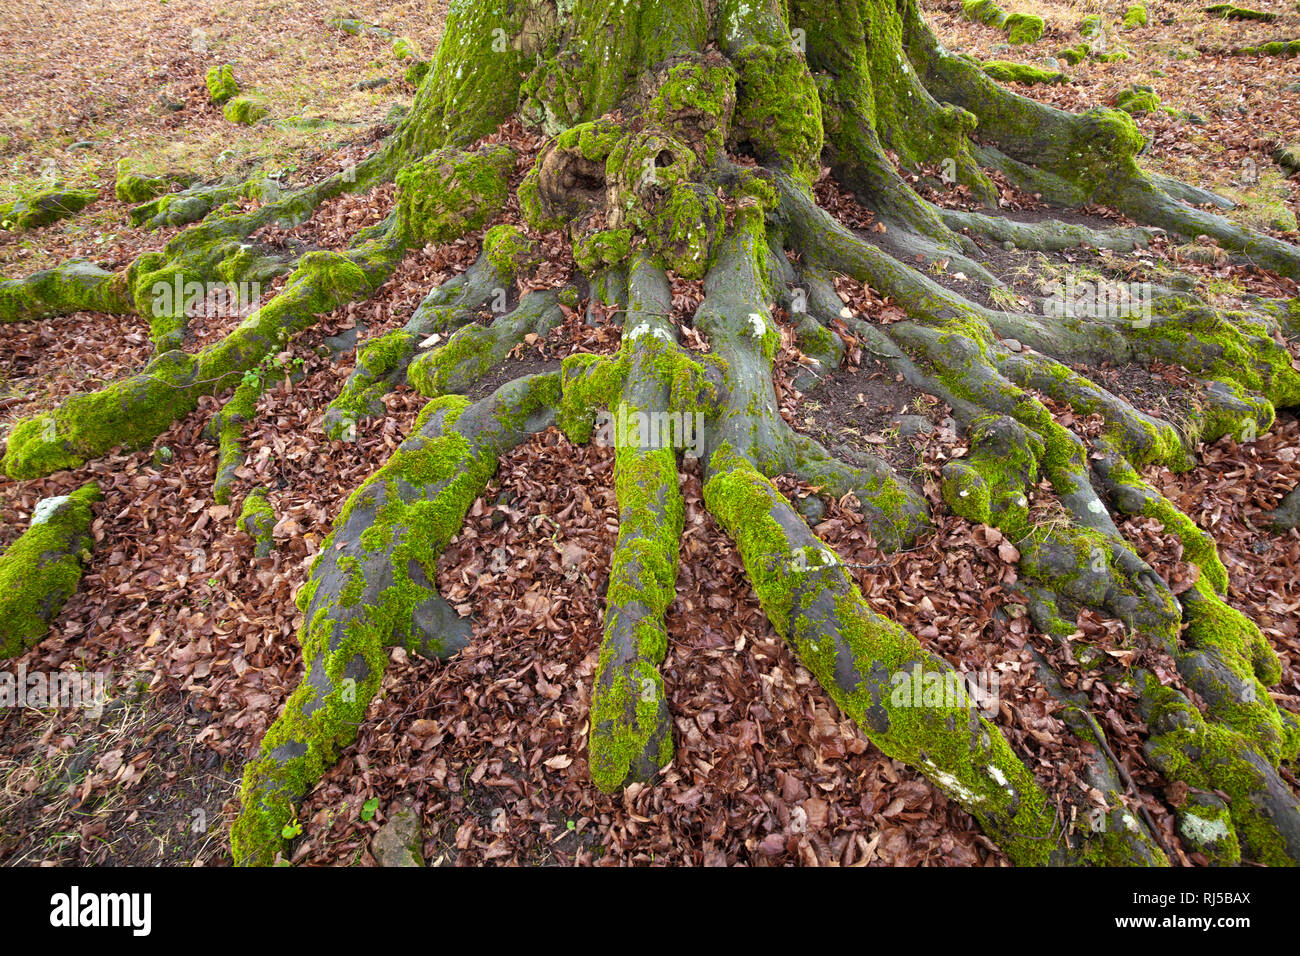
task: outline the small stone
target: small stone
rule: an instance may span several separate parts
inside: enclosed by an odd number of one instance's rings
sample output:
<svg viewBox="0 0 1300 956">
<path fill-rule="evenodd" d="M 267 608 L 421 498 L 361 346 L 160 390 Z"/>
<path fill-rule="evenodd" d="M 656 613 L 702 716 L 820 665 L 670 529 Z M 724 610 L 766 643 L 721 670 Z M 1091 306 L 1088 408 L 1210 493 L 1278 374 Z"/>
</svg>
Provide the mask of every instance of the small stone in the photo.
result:
<svg viewBox="0 0 1300 956">
<path fill-rule="evenodd" d="M 372 838 L 371 851 L 380 867 L 419 867 L 425 865 L 420 853 L 422 842 L 418 818 L 410 808 L 403 808 L 394 813 Z"/>
<path fill-rule="evenodd" d="M 826 505 L 815 495 L 810 495 L 799 500 L 797 506 L 800 513 L 810 524 L 819 522 L 824 514 Z"/>
<path fill-rule="evenodd" d="M 386 85 L 391 82 L 389 78 L 385 77 L 378 77 L 367 80 L 360 81 L 352 85 L 352 89 L 363 90 L 369 90 L 378 88 Z"/>
<path fill-rule="evenodd" d="M 326 337 L 322 342 L 331 351 L 336 354 L 341 354 L 352 351 L 356 346 L 359 330 L 358 326 L 342 331 L 339 335 Z"/>
<path fill-rule="evenodd" d="M 1009 240 L 1007 240 L 1002 243 L 1002 248 L 1007 251 L 1012 251 L 1016 249 L 1016 246 L 1014 242 Z"/>
<path fill-rule="evenodd" d="M 1014 352 L 1020 352 L 1023 348 L 1022 343 L 1015 339 L 1005 339 L 1001 341 L 1005 347 Z"/>
<path fill-rule="evenodd" d="M 908 414 L 899 416 L 897 421 L 900 437 L 910 437 L 920 434 L 927 434 L 934 430 L 933 424 L 924 416 Z"/>
</svg>

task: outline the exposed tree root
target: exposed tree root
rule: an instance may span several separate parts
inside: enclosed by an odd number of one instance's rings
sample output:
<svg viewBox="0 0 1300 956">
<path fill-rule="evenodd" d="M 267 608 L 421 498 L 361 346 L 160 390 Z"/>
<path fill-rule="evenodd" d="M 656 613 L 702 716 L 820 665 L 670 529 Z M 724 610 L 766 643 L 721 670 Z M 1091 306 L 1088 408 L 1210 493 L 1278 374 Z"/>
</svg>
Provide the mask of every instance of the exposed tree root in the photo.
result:
<svg viewBox="0 0 1300 956">
<path fill-rule="evenodd" d="M 148 314 L 159 354 L 142 373 L 16 426 L 3 459 L 8 475 L 33 478 L 154 437 L 205 396 L 236 390 L 212 424 L 222 450 L 216 495 L 226 495 L 261 385 L 253 370 L 319 316 L 374 292 L 411 246 L 445 242 L 489 226 L 504 209 L 516 155 L 503 145 L 473 146 L 514 112 L 549 135 L 517 191 L 530 230 L 565 229 L 581 274 L 562 289 L 532 290 L 507 309 L 507 289 L 537 261 L 534 242 L 514 225 L 491 228 L 471 269 L 429 293 L 404 328 L 362 344 L 354 371 L 324 417 L 331 438 L 383 410 L 383 394 L 405 384 L 432 398 L 411 437 L 346 503 L 299 596 L 305 676 L 246 770 L 231 844 L 238 863 L 272 863 L 301 800 L 354 737 L 380 684 L 390 646 L 441 659 L 466 646 L 471 629 L 435 590 L 436 561 L 507 451 L 554 423 L 576 442 L 592 441 L 600 414 L 612 416 L 620 523 L 591 705 L 589 762 L 594 783 L 606 791 L 651 778 L 674 754 L 662 675 L 683 517 L 677 455 L 703 453 L 705 504 L 735 542 L 765 613 L 830 696 L 885 753 L 910 763 L 968 811 L 1015 863 L 1169 863 L 1169 851 L 1088 707 L 1039 659 L 1044 684 L 1091 755 L 1084 772 L 1105 805 L 1051 796 L 964 690 L 942 703 L 899 701 L 896 678 L 917 668 L 961 689 L 960 674 L 903 628 L 871 610 L 844 565 L 771 481 L 790 474 L 857 508 L 880 548 L 905 548 L 931 527 L 925 498 L 881 459 L 848 445 L 830 450 L 794 430 L 780 415 L 772 369 L 782 339 L 772 312 L 787 308 L 810 364 L 798 387 L 814 383 L 845 354 L 841 328 L 910 384 L 949 403 L 970 447 L 942 470 L 942 500 L 959 517 L 998 528 L 1019 553 L 1020 583 L 1035 625 L 1108 680 L 1134 688 L 1152 731 L 1146 753 L 1163 775 L 1201 791 L 1179 811 L 1180 837 L 1216 862 L 1300 863 L 1300 807 L 1279 768 L 1300 754 L 1300 722 L 1268 697 L 1281 666 L 1258 628 L 1224 601 L 1228 580 L 1211 538 L 1138 476 L 1139 466 L 1192 467 L 1197 441 L 1270 428 L 1277 407 L 1300 403 L 1300 380 L 1286 343 L 1300 328 L 1296 303 L 1258 300 L 1248 310 L 1216 311 L 1192 296 L 1161 289 L 1142 315 L 1098 307 L 1035 313 L 990 310 L 946 288 L 908 263 L 945 256 L 984 287 L 998 284 L 964 230 L 1029 249 L 1133 249 L 1161 230 L 1209 237 L 1281 274 L 1300 278 L 1300 250 L 1188 205 L 1221 201 L 1199 189 L 1143 173 L 1135 160 L 1144 142 L 1128 115 L 1104 109 L 1073 117 L 1001 89 L 974 64 L 942 51 L 910 0 L 791 1 L 788 11 L 742 4 L 516 4 L 508 13 L 476 0 L 456 5 L 411 115 L 375 156 L 354 170 L 242 214 L 211 217 L 115 276 L 78 263 L 0 287 L 0 316 L 9 321 L 85 307 Z M 302 256 L 282 290 L 221 341 L 187 354 L 184 306 L 158 310 L 150 299 L 160 281 L 270 278 L 292 267 L 244 242 L 266 222 L 302 223 L 327 198 L 394 178 L 398 209 L 342 252 Z M 1105 231 L 937 209 L 912 191 L 890 156 L 911 167 L 944 165 L 977 196 L 993 197 L 992 168 L 1066 206 L 1105 202 L 1146 225 Z M 586 282 L 591 319 L 611 308 L 624 316 L 616 355 L 569 355 L 559 372 L 514 380 L 473 405 L 463 398 L 520 344 L 555 328 Z M 1098 360 L 1178 363 L 1200 379 L 1195 419 L 1170 422 L 1144 413 L 1068 366 Z M 1179 595 L 1131 547 L 1111 513 L 1150 515 L 1181 540 L 1200 577 Z M 879 216 L 885 232 L 862 239 L 817 206 L 811 192 L 823 162 Z M 154 202 L 139 217 L 158 223 L 204 215 L 250 186 L 219 184 Z M 1131 636 L 1132 663 L 1071 639 L 1082 608 L 1122 621 Z M 841 306 L 833 282 L 837 273 L 873 286 L 908 318 L 879 326 Z M 693 325 L 708 354 L 681 348 L 668 275 L 705 281 Z M 273 519 L 264 495 L 249 495 L 241 520 L 265 552 Z M 1082 437 L 1053 417 L 1054 404 L 1102 419 L 1101 433 Z M 1186 691 L 1159 683 L 1141 655 L 1171 660 Z M 1043 523 L 1034 507 L 1047 501 L 1059 517 Z"/>
<path fill-rule="evenodd" d="M 91 482 L 69 495 L 43 500 L 36 508 L 29 528 L 0 557 L 0 659 L 18 656 L 45 636 L 66 600 L 73 594 L 82 575 L 83 554 L 93 545 L 89 531 L 92 518 L 91 503 L 101 498 L 98 486 Z"/>
<path fill-rule="evenodd" d="M 128 295 L 124 276 L 107 272 L 89 262 L 74 260 L 54 268 L 35 273 L 27 278 L 0 282 L 0 322 L 12 322 L 73 313 L 82 310 L 124 314 L 134 311 Z"/>
<path fill-rule="evenodd" d="M 645 781 L 673 758 L 672 723 L 658 666 L 667 650 L 668 637 L 663 618 L 674 597 L 684 506 L 678 483 L 676 448 L 686 427 L 694 428 L 694 422 L 675 421 L 677 435 L 651 435 L 652 415 L 672 405 L 672 385 L 660 357 L 674 353 L 675 330 L 666 317 L 671 311 L 671 294 L 666 274 L 639 257 L 630 275 L 632 309 L 626 314 L 625 335 L 636 333 L 642 344 L 629 356 L 617 395 L 616 440 L 615 480 L 619 506 L 619 533 L 612 562 L 603 640 L 592 692 L 590 743 L 590 764 L 593 783 L 609 792 L 633 780 Z"/>
<path fill-rule="evenodd" d="M 476 404 L 451 396 L 428 404 L 414 432 L 387 463 L 350 497 L 313 565 L 311 578 L 297 598 L 307 618 L 301 638 L 306 677 L 262 742 L 261 754 L 246 769 L 240 795 L 244 810 L 232 831 L 232 850 L 238 863 L 270 863 L 283 840 L 282 831 L 293 818 L 295 806 L 352 739 L 380 685 L 389 646 L 398 645 L 429 658 L 449 657 L 468 642 L 468 622 L 461 622 L 435 590 L 436 560 L 495 469 L 498 457 L 553 422 L 559 397 L 559 375 L 554 373 L 511 382 Z"/>
</svg>

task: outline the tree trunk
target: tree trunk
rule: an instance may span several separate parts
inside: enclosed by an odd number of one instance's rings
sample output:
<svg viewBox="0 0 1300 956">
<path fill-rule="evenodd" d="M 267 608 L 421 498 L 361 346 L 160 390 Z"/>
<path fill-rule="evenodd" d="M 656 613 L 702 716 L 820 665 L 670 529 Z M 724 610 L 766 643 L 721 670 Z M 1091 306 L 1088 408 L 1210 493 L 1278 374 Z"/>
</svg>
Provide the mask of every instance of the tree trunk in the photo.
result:
<svg viewBox="0 0 1300 956">
<path fill-rule="evenodd" d="M 108 301 L 141 303 L 152 282 L 175 271 L 273 275 L 288 266 L 246 252 L 241 240 L 268 220 L 300 221 L 329 196 L 396 179 L 398 211 L 343 254 L 310 254 L 294 265 L 287 287 L 226 340 L 194 354 L 164 350 L 142 374 L 16 428 L 3 463 L 12 477 L 36 476 L 154 436 L 206 394 L 225 393 L 287 334 L 382 284 L 406 250 L 490 226 L 504 209 L 517 161 L 526 172 L 516 194 L 528 229 L 490 228 L 475 266 L 427 298 L 405 329 L 362 345 L 356 370 L 325 418 L 332 435 L 381 410 L 384 392 L 405 382 L 433 397 L 412 437 L 347 503 L 300 596 L 305 677 L 246 771 L 231 845 L 239 863 L 272 863 L 299 801 L 355 737 L 394 643 L 434 658 L 455 653 L 470 636 L 434 588 L 436 561 L 502 456 L 534 432 L 557 424 L 574 441 L 590 441 L 597 412 L 620 409 L 703 421 L 704 502 L 735 542 L 765 613 L 834 701 L 882 751 L 915 767 L 969 812 L 1016 863 L 1168 863 L 1160 833 L 1125 803 L 1124 780 L 1097 721 L 1041 666 L 1094 757 L 1088 782 L 1107 798 L 1100 826 L 1080 833 L 996 728 L 966 697 L 943 707 L 898 702 L 897 674 L 954 675 L 950 664 L 868 606 L 848 569 L 769 479 L 792 474 L 841 499 L 851 493 L 877 542 L 904 549 L 931 528 L 926 499 L 884 461 L 861 452 L 850 462 L 793 430 L 779 414 L 772 369 L 780 338 L 773 310 L 787 309 L 835 361 L 849 332 L 910 383 L 950 404 L 971 451 L 944 468 L 943 499 L 958 516 L 995 527 L 1020 550 L 1019 572 L 1033 622 L 1051 639 L 1067 642 L 1081 607 L 1124 621 L 1143 647 L 1172 659 L 1192 699 L 1141 666 L 1099 662 L 1105 679 L 1135 688 L 1149 727 L 1148 757 L 1169 780 L 1228 797 L 1189 802 L 1183 813 L 1217 859 L 1300 862 L 1300 804 L 1278 767 L 1300 752 L 1300 722 L 1268 697 L 1280 665 L 1257 626 L 1223 601 L 1228 581 L 1211 538 L 1138 476 L 1144 464 L 1189 468 L 1199 441 L 1270 428 L 1276 407 L 1297 404 L 1300 380 L 1285 343 L 1300 328 L 1300 302 L 1256 299 L 1248 311 L 1217 312 L 1187 293 L 1158 289 L 1141 317 L 1105 309 L 1059 315 L 991 310 L 940 285 L 915 264 L 946 259 L 979 284 L 997 286 L 969 233 L 1045 250 L 1081 244 L 1128 250 L 1160 230 L 1208 237 L 1280 274 L 1300 278 L 1300 250 L 1194 207 L 1218 197 L 1143 172 L 1135 159 L 1144 143 L 1128 114 L 1102 108 L 1072 116 L 1007 91 L 935 41 L 912 0 L 586 2 L 454 2 L 440 47 L 407 119 L 350 181 L 337 177 L 243 215 L 211 217 L 120 274 L 10 286 L 0 304 L 17 318 Z M 591 709 L 590 768 L 603 791 L 649 779 L 673 757 L 672 723 L 660 673 L 681 537 L 680 441 L 651 445 L 622 430 L 615 453 L 620 522 Z M 558 372 L 516 380 L 474 404 L 460 396 L 528 335 L 553 327 L 569 291 L 532 293 L 486 327 L 469 319 L 536 258 L 533 236 L 557 228 L 569 236 L 582 283 L 621 316 L 622 346 L 615 356 L 572 355 Z M 991 170 L 1066 207 L 1104 202 L 1143 225 L 1109 232 L 941 209 L 920 196 L 897 169 L 939 167 L 978 197 L 996 197 Z M 1198 379 L 1203 416 L 1183 430 L 1139 411 L 1067 367 L 1101 360 L 1180 363 Z M 1152 515 L 1181 540 L 1201 577 L 1178 597 L 1125 540 L 1112 514 Z M 825 166 L 886 228 L 869 243 L 815 204 L 811 189 Z M 830 278 L 838 273 L 869 284 L 907 313 L 889 326 L 843 314 Z M 711 346 L 707 357 L 680 346 L 668 276 L 702 280 L 705 295 L 692 324 Z M 481 142 L 513 116 L 548 137 L 535 157 Z M 1086 441 L 1055 419 L 1039 395 L 1105 421 L 1103 433 Z M 1036 526 L 1028 505 L 1044 480 L 1068 519 Z M 416 343 L 438 330 L 448 342 L 416 358 Z"/>
</svg>

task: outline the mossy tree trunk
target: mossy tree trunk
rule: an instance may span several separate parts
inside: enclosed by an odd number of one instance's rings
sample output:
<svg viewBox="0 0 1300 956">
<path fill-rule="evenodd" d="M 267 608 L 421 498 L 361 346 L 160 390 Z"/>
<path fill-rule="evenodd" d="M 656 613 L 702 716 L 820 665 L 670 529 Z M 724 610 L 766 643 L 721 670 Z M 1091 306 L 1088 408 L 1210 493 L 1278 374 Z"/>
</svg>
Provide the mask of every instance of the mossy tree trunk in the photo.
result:
<svg viewBox="0 0 1300 956">
<path fill-rule="evenodd" d="M 883 751 L 914 766 L 967 810 L 1016 863 L 1167 863 L 1160 836 L 1129 807 L 1099 724 L 1042 668 L 1095 757 L 1088 782 L 1107 797 L 1106 824 L 1090 835 L 1067 831 L 1061 811 L 999 732 L 971 706 L 901 707 L 890 694 L 897 673 L 953 671 L 903 628 L 871 611 L 847 569 L 769 479 L 790 473 L 840 498 L 851 491 L 879 543 L 904 548 L 931 527 L 925 499 L 885 463 L 865 453 L 848 462 L 791 429 L 778 413 L 772 371 L 779 339 L 773 308 L 799 313 L 810 348 L 834 363 L 841 351 L 829 328 L 840 320 L 904 379 L 950 404 L 972 450 L 944 470 L 943 499 L 957 515 L 996 527 L 1020 548 L 1022 583 L 1038 628 L 1064 642 L 1083 606 L 1123 620 L 1144 643 L 1171 656 L 1202 709 L 1140 667 L 1097 662 L 1107 679 L 1133 686 L 1150 726 L 1149 758 L 1169 779 L 1230 796 L 1187 804 L 1184 827 L 1216 861 L 1300 862 L 1300 805 L 1278 768 L 1300 751 L 1300 722 L 1270 700 L 1279 662 L 1255 625 L 1223 601 L 1228 583 L 1212 539 L 1137 475 L 1143 464 L 1190 468 L 1198 441 L 1271 427 L 1275 408 L 1300 401 L 1300 378 L 1283 343 L 1300 331 L 1300 303 L 1257 299 L 1249 310 L 1221 313 L 1185 293 L 1158 289 L 1149 320 L 1101 313 L 1057 317 L 990 310 L 936 283 L 914 263 L 943 257 L 984 285 L 995 285 L 967 231 L 1043 250 L 1084 243 L 1119 250 L 1148 241 L 1154 227 L 1215 240 L 1282 274 L 1300 278 L 1300 250 L 1195 208 L 1218 197 L 1143 172 L 1135 159 L 1144 142 L 1128 115 L 1106 109 L 1070 115 L 1003 90 L 972 63 L 943 51 L 910 0 L 463 1 L 452 4 L 443 39 L 407 120 L 351 180 L 334 178 L 241 215 L 212 215 L 118 276 L 77 269 L 0 289 L 0 314 L 10 320 L 106 303 L 140 308 L 153 281 L 179 271 L 234 276 L 294 271 L 286 288 L 228 338 L 193 355 L 171 348 L 184 318 L 158 322 L 159 357 L 140 375 L 17 427 L 4 460 L 13 477 L 33 477 L 154 436 L 206 394 L 226 394 L 272 347 L 325 312 L 380 286 L 409 247 L 445 241 L 492 223 L 504 206 L 514 153 L 477 144 L 513 115 L 548 135 L 517 192 L 532 230 L 566 229 L 587 285 L 622 317 L 622 347 L 614 356 L 573 355 L 559 372 L 516 380 L 473 405 L 459 396 L 529 334 L 549 330 L 577 288 L 532 293 L 485 328 L 470 321 L 491 294 L 537 260 L 533 241 L 512 225 L 489 229 L 477 264 L 427 297 L 404 329 L 362 345 L 354 374 L 325 417 L 331 435 L 382 411 L 383 392 L 406 382 L 433 399 L 402 449 L 350 499 L 300 596 L 306 676 L 246 771 L 232 842 L 238 862 L 271 863 L 298 802 L 356 735 L 394 643 L 435 658 L 456 652 L 470 636 L 434 589 L 435 561 L 506 452 L 537 430 L 558 424 L 574 442 L 591 440 L 596 412 L 617 409 L 702 419 L 705 503 L 735 542 L 764 611 L 833 699 Z M 620 521 L 591 710 L 590 768 L 602 790 L 649 778 L 672 757 L 672 724 L 660 675 L 682 523 L 678 441 L 647 449 L 637 434 L 620 434 L 615 468 Z M 301 221 L 325 198 L 390 179 L 400 186 L 397 212 L 346 251 L 283 264 L 249 252 L 242 240 L 267 220 Z M 1052 221 L 1032 225 L 941 209 L 915 193 L 889 154 L 907 167 L 942 167 L 979 197 L 995 197 L 989 169 L 1066 207 L 1106 202 L 1144 225 L 1105 233 Z M 1200 379 L 1203 414 L 1190 433 L 1139 411 L 1066 367 L 1099 359 L 1178 362 Z M 1114 523 L 1113 513 L 1153 515 L 1181 539 L 1201 578 L 1180 597 L 1136 554 Z M 866 243 L 814 203 L 811 186 L 824 165 L 887 225 L 877 243 Z M 844 316 L 830 280 L 837 272 L 867 283 L 906 310 L 907 320 L 882 327 Z M 711 344 L 708 356 L 682 348 L 671 312 L 668 274 L 705 281 L 693 325 Z M 1104 418 L 1105 432 L 1086 445 L 1035 394 Z M 1029 494 L 1045 478 L 1070 520 L 1039 528 L 1029 519 Z M 416 343 L 437 330 L 447 343 L 416 358 Z"/>
</svg>

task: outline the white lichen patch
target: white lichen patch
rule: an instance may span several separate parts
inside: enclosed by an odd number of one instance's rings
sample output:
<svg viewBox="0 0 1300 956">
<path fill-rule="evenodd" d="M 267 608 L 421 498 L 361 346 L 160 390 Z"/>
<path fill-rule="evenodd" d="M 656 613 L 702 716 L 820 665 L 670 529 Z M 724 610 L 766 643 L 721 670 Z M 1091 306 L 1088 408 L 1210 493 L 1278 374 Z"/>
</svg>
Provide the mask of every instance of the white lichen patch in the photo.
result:
<svg viewBox="0 0 1300 956">
<path fill-rule="evenodd" d="M 68 495 L 45 498 L 38 502 L 33 511 L 31 522 L 32 527 L 45 523 L 50 520 L 63 504 L 69 501 Z"/>
<path fill-rule="evenodd" d="M 1192 813 L 1186 813 L 1180 821 L 1180 828 L 1186 838 L 1196 844 L 1203 845 L 1214 843 L 1225 838 L 1229 835 L 1228 827 L 1225 821 L 1221 819 L 1208 819 Z"/>
<path fill-rule="evenodd" d="M 927 776 L 947 793 L 965 805 L 981 801 L 980 796 L 964 786 L 953 776 L 940 770 L 931 761 L 925 761 Z"/>
</svg>

